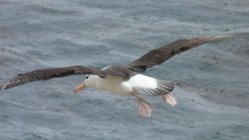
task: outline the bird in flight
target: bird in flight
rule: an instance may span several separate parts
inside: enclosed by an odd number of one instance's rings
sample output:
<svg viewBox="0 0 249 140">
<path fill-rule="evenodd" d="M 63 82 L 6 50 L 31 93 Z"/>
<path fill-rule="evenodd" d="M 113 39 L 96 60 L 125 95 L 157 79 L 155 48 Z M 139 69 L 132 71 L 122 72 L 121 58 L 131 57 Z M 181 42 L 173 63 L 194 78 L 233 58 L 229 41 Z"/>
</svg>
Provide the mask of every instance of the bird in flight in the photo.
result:
<svg viewBox="0 0 249 140">
<path fill-rule="evenodd" d="M 134 61 L 129 64 L 125 65 L 110 65 L 101 69 L 95 67 L 91 67 L 81 66 L 80 65 L 64 67 L 41 69 L 34 70 L 26 73 L 20 74 L 8 81 L 0 84 L 0 89 L 2 90 L 7 89 L 24 84 L 35 81 L 61 77 L 73 75 L 86 75 L 85 80 L 79 85 L 74 88 L 74 92 L 77 93 L 86 88 L 87 87 L 113 92 L 118 94 L 122 96 L 134 96 L 137 102 L 136 106 L 137 106 L 138 115 L 142 118 L 150 118 L 152 111 L 152 107 L 150 103 L 146 101 L 141 97 L 144 95 L 157 96 L 161 96 L 164 102 L 174 106 L 177 104 L 176 100 L 171 92 L 172 92 L 175 86 L 175 82 L 161 80 L 141 74 L 147 69 L 160 64 L 174 56 L 178 54 L 206 43 L 219 41 L 228 39 L 236 37 L 233 35 L 220 35 L 218 36 L 208 36 L 198 37 L 187 39 L 180 39 L 165 45 L 159 48 L 154 49 L 150 51 Z"/>
</svg>

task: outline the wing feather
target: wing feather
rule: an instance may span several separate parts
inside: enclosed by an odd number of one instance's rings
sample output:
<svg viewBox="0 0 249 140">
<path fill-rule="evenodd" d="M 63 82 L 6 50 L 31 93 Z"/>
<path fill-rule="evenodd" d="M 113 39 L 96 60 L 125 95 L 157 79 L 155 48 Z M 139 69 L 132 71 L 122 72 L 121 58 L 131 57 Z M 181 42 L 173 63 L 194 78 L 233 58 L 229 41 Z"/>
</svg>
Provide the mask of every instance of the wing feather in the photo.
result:
<svg viewBox="0 0 249 140">
<path fill-rule="evenodd" d="M 141 57 L 129 64 L 128 68 L 134 71 L 140 72 L 144 72 L 147 68 L 153 67 L 154 65 L 158 65 L 169 59 L 177 54 L 184 52 L 191 49 L 199 46 L 206 43 L 224 40 L 236 37 L 235 35 L 222 35 L 220 36 L 209 36 L 199 37 L 187 39 L 183 39 L 177 40 L 169 44 L 167 44 L 161 47 L 150 51 Z"/>
<path fill-rule="evenodd" d="M 20 85 L 30 82 L 41 80 L 47 80 L 53 78 L 63 77 L 71 75 L 86 74 L 91 74 L 98 75 L 101 77 L 105 77 L 106 75 L 105 73 L 98 69 L 97 68 L 80 66 L 70 66 L 68 67 L 51 68 L 45 69 L 41 69 L 33 70 L 33 71 L 21 74 L 19 74 L 11 80 L 7 82 L 0 84 L 0 89 L 6 89 L 14 87 Z"/>
</svg>

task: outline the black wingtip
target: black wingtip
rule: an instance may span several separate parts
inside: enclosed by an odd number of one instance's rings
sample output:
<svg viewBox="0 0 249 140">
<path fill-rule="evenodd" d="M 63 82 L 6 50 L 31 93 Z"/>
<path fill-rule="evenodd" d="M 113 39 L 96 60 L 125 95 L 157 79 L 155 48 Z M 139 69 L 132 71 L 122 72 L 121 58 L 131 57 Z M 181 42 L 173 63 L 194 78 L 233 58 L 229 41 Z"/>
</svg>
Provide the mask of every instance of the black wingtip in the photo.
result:
<svg viewBox="0 0 249 140">
<path fill-rule="evenodd" d="M 9 82 L 5 83 L 0 84 L 0 90 L 4 90 L 8 88 Z"/>
<path fill-rule="evenodd" d="M 213 35 L 200 37 L 198 38 L 200 39 L 208 41 L 206 42 L 219 41 L 226 40 L 230 39 L 243 37 L 247 37 L 249 36 L 249 32 L 242 32 L 238 33 L 227 34 L 221 35 L 215 35 L 211 36 Z M 197 39 L 198 37 L 194 38 Z"/>
<path fill-rule="evenodd" d="M 231 34 L 227 35 L 220 35 L 210 36 L 206 36 L 194 38 L 191 39 L 201 40 L 207 42 L 212 42 L 225 40 L 232 39 L 238 36 L 237 34 Z"/>
<path fill-rule="evenodd" d="M 1 83 L 0 84 L 0 90 L 6 90 L 13 87 L 18 86 L 18 84 L 16 84 L 20 81 L 7 81 L 9 82 Z"/>
</svg>

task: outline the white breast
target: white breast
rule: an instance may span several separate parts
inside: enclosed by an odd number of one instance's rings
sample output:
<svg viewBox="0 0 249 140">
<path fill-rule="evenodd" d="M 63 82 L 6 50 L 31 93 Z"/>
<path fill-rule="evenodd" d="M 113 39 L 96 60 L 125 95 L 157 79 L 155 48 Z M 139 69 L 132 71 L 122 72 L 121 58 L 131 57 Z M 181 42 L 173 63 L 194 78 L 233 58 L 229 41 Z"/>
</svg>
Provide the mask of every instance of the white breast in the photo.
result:
<svg viewBox="0 0 249 140">
<path fill-rule="evenodd" d="M 105 78 L 100 78 L 100 77 L 95 75 L 91 75 L 85 80 L 86 84 L 87 87 L 91 87 L 96 89 L 101 90 L 109 91 L 113 93 L 117 93 L 120 95 L 125 96 L 129 96 L 133 95 L 130 93 L 133 91 L 134 87 L 146 88 L 150 89 L 154 89 L 158 87 L 157 84 L 156 79 L 141 74 L 137 74 L 133 76 L 128 80 L 124 80 L 123 78 L 115 76 L 109 76 Z"/>
<path fill-rule="evenodd" d="M 123 96 L 129 96 L 131 95 L 132 87 L 128 86 L 130 85 L 125 84 L 124 85 L 125 81 L 123 78 L 115 76 L 108 76 L 105 78 L 101 78 L 98 76 L 94 75 L 90 75 L 88 78 L 88 79 L 85 80 L 86 84 L 87 87 L 91 87 L 96 89 L 101 90 L 109 91 L 113 93 L 117 93 Z"/>
</svg>

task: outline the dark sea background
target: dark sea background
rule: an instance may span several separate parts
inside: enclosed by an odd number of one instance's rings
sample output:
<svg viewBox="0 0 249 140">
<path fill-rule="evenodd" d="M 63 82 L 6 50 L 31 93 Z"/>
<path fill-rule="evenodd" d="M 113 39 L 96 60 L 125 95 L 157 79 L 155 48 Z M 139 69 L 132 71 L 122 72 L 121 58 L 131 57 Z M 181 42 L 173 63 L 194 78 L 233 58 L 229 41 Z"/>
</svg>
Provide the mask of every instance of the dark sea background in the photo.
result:
<svg viewBox="0 0 249 140">
<path fill-rule="evenodd" d="M 172 107 L 163 103 L 161 97 L 145 97 L 153 106 L 154 110 L 150 119 L 140 119 L 137 114 L 135 98 L 129 97 L 123 97 L 105 92 L 87 89 L 78 94 L 73 94 L 72 89 L 84 80 L 84 76 L 73 76 L 43 81 L 35 82 L 0 92 L 0 140 L 126 140 L 130 139 L 135 140 L 249 140 L 249 34 L 249 0 L 243 0 L 106 0 L 0 0 L 0 82 L 6 81 L 18 74 L 40 68 L 80 65 L 103 67 L 110 64 L 127 64 L 152 49 L 178 39 L 209 35 L 214 35 L 240 33 L 245 34 L 232 40 L 207 44 L 177 56 L 160 65 L 148 70 L 146 74 L 162 80 L 171 80 L 179 83 L 174 92 L 179 105 Z"/>
</svg>

